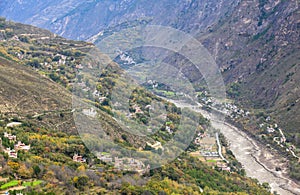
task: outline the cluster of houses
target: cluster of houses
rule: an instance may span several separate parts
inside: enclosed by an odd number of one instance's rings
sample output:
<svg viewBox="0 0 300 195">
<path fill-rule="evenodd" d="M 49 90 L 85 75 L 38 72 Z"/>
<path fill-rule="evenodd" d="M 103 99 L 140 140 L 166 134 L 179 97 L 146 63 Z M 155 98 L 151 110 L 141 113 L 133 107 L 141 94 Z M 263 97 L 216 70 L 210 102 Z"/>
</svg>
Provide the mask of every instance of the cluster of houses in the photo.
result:
<svg viewBox="0 0 300 195">
<path fill-rule="evenodd" d="M 208 154 L 213 154 L 216 149 L 216 141 L 215 137 L 210 135 L 211 134 L 203 133 L 199 133 L 197 137 L 195 138 L 194 143 L 200 147 L 200 149 L 201 153 L 206 154 L 203 156 L 214 156 Z"/>
<path fill-rule="evenodd" d="M 157 141 L 153 144 L 152 144 L 148 142 L 146 144 L 152 148 L 156 150 L 161 149 L 163 150 L 163 146 L 162 146 L 161 142 Z"/>
<path fill-rule="evenodd" d="M 100 154 L 102 155 L 98 155 L 98 159 L 106 163 L 114 164 L 114 166 L 116 169 L 123 170 L 135 171 L 139 173 L 145 173 L 146 170 L 150 170 L 150 165 L 145 166 L 143 162 L 133 158 L 126 158 L 112 157 L 108 154 Z M 73 161 L 75 162 L 82 163 L 86 163 L 86 159 L 82 156 L 75 153 L 73 156 Z"/>
<path fill-rule="evenodd" d="M 219 155 L 216 149 L 216 141 L 215 137 L 210 135 L 211 134 L 203 133 L 198 133 L 196 138 L 195 138 L 194 142 L 198 147 L 199 145 L 200 150 L 200 154 L 206 158 L 207 159 L 219 158 Z"/>
<path fill-rule="evenodd" d="M 170 127 L 171 126 L 166 125 L 165 131 L 166 130 L 169 134 L 173 134 L 173 132 Z"/>
<path fill-rule="evenodd" d="M 127 116 L 127 118 L 131 119 L 136 117 L 137 114 L 144 114 L 144 112 L 140 106 L 136 104 L 135 103 L 132 107 L 132 108 L 134 111 L 133 113 L 129 113 L 125 116 Z M 147 110 L 151 109 L 151 105 L 147 105 L 143 108 L 146 110 Z"/>
<path fill-rule="evenodd" d="M 150 170 L 150 165 L 145 166 L 145 165 L 142 161 L 132 158 L 121 158 L 115 157 L 114 160 L 114 167 L 120 170 L 136 171 L 137 172 L 141 174 L 142 174 Z"/>
<path fill-rule="evenodd" d="M 113 157 L 109 154 L 101 154 L 97 157 L 102 161 L 108 163 L 113 164 L 116 169 L 120 170 L 135 171 L 138 173 L 142 174 L 148 172 L 150 169 L 150 165 L 145 165 L 142 161 L 132 158 L 127 157 L 121 158 L 117 157 Z"/>
<path fill-rule="evenodd" d="M 286 151 L 291 153 L 294 157 L 299 159 L 300 162 L 300 157 L 295 154 L 296 148 L 294 145 L 286 144 L 286 140 L 287 141 L 282 129 L 279 128 L 277 124 L 271 124 L 271 120 L 272 121 L 270 116 L 267 116 L 264 123 L 259 124 L 259 128 L 264 130 L 268 134 L 277 134 L 280 136 L 274 136 L 272 140 L 283 148 L 286 147 Z M 235 119 L 249 116 L 250 112 L 237 107 L 236 105 L 229 103 L 218 103 L 212 98 L 210 98 L 206 97 L 208 93 L 204 93 L 205 95 L 206 96 L 201 99 L 203 103 L 212 107 L 222 113 L 226 115 L 232 117 L 230 118 Z M 199 142 L 199 139 L 195 141 Z M 266 134 L 262 134 L 262 136 L 264 135 Z"/>
<path fill-rule="evenodd" d="M 68 61 L 67 56 L 60 54 L 56 54 L 56 55 L 52 57 L 57 58 L 59 59 L 51 62 L 44 62 L 42 65 L 49 70 L 55 69 L 56 72 L 62 71 L 61 70 L 59 67 L 66 64 L 67 59 Z M 76 68 L 79 69 L 77 64 Z"/>
<path fill-rule="evenodd" d="M 226 164 L 228 163 L 221 162 L 217 162 L 216 167 L 220 170 L 230 172 L 231 170 L 231 168 Z"/>
<path fill-rule="evenodd" d="M 123 64 L 128 65 L 132 65 L 136 64 L 136 63 L 132 57 L 126 52 L 123 51 L 119 49 L 117 50 L 116 51 L 117 55 L 119 56 L 121 61 L 123 61 Z"/>
<path fill-rule="evenodd" d="M 233 119 L 241 118 L 246 117 L 250 115 L 250 112 L 237 107 L 236 105 L 229 103 L 216 103 L 213 98 L 209 98 L 205 97 L 201 99 L 205 104 L 209 105 L 216 109 L 220 112 L 226 115 L 231 117 Z M 279 145 L 283 148 L 283 147 L 287 146 L 286 149 L 287 152 L 291 152 L 292 155 L 300 160 L 300 156 L 299 158 L 295 153 L 296 147 L 293 145 L 287 144 L 286 146 L 286 138 L 284 134 L 282 128 L 281 130 L 275 122 L 275 124 L 271 124 L 271 120 L 272 121 L 270 116 L 267 116 L 264 123 L 259 124 L 259 128 L 264 130 L 269 134 L 273 134 L 277 132 L 278 132 L 279 136 L 273 138 L 273 141 Z"/>
<path fill-rule="evenodd" d="M 79 155 L 76 153 L 73 155 L 73 161 L 76 162 L 81 163 L 85 163 L 86 161 L 85 157 L 84 159 L 83 156 Z"/>
<path fill-rule="evenodd" d="M 289 152 L 296 158 L 300 161 L 300 157 L 295 154 L 295 152 L 297 149 L 294 145 L 288 144 L 285 136 L 282 129 L 275 123 L 276 124 L 271 124 L 271 117 L 269 116 L 265 118 L 265 122 L 260 124 L 259 123 L 259 128 L 262 129 L 263 129 L 269 134 L 274 135 L 273 140 L 276 144 L 283 148 L 286 147 L 286 151 Z M 277 132 L 276 134 L 279 136 L 274 136 L 275 132 Z M 261 134 L 264 135 L 266 134 Z"/>
<path fill-rule="evenodd" d="M 196 137 L 194 141 L 194 144 L 198 146 L 199 150 L 197 153 L 204 158 L 207 162 L 212 161 L 212 162 L 216 162 L 215 167 L 219 170 L 226 171 L 230 172 L 231 170 L 227 163 L 222 160 L 218 151 L 217 152 L 216 138 L 210 134 L 205 132 L 203 133 L 199 132 Z M 196 153 L 194 152 L 193 152 L 194 154 Z"/>
<path fill-rule="evenodd" d="M 107 99 L 106 97 L 102 95 L 102 93 L 97 90 L 96 89 L 93 93 L 93 96 L 96 98 L 98 98 L 98 100 L 101 104 L 102 103 Z"/>
<path fill-rule="evenodd" d="M 143 114 L 144 113 L 140 107 L 136 104 L 135 104 L 131 107 L 135 110 L 135 114 Z"/>
<path fill-rule="evenodd" d="M 199 132 L 197 135 L 197 136 L 194 141 L 195 144 L 199 146 L 201 142 L 202 139 L 208 136 L 207 135 L 204 131 L 204 133 Z"/>
<path fill-rule="evenodd" d="M 17 152 L 20 150 L 29 151 L 30 149 L 30 145 L 27 145 L 23 143 L 20 141 L 18 141 L 14 146 L 14 148 L 13 149 L 9 148 L 4 148 L 3 151 L 8 154 L 9 157 L 12 158 L 17 158 L 18 156 L 17 157 Z M 11 133 L 4 132 L 4 138 L 7 138 L 10 142 L 14 142 L 14 144 L 17 140 L 17 136 L 16 135 L 12 135 Z M 2 143 L 2 139 L 0 138 L 1 147 L 3 147 Z"/>
<path fill-rule="evenodd" d="M 120 58 L 124 63 L 125 64 L 129 65 L 136 64 L 136 63 L 133 59 L 133 58 L 128 55 L 124 53 L 123 52 L 120 56 Z"/>
<path fill-rule="evenodd" d="M 151 84 L 153 89 L 158 87 L 158 82 L 154 80 L 148 80 L 147 82 L 150 86 Z"/>
<path fill-rule="evenodd" d="M 210 106 L 222 113 L 232 118 L 236 118 L 245 117 L 251 114 L 250 113 L 250 112 L 240 108 L 237 106 L 231 103 L 225 102 L 218 102 L 215 98 L 211 97 L 208 97 L 208 92 L 206 91 L 203 92 L 204 97 L 201 98 L 201 102 L 206 105 L 209 106 Z"/>
<path fill-rule="evenodd" d="M 250 112 L 243 109 L 239 108 L 235 105 L 231 103 L 226 103 L 216 104 L 212 103 L 215 109 L 216 109 L 222 113 L 223 113 L 231 118 L 237 118 L 246 117 L 250 115 Z"/>
<path fill-rule="evenodd" d="M 279 136 L 273 138 L 273 141 L 282 147 L 286 147 L 284 146 L 286 142 L 287 141 L 282 129 L 279 128 L 278 124 L 271 124 L 271 116 L 267 116 L 264 123 L 259 124 L 259 128 L 262 129 L 263 129 L 269 134 L 273 134 L 277 132 L 279 133 Z M 226 114 L 230 116 L 232 118 L 246 117 L 250 115 L 250 112 L 240 109 L 236 106 L 232 104 L 226 103 L 224 104 L 228 110 Z M 286 149 L 287 152 L 291 152 L 292 155 L 300 160 L 300 158 L 296 155 L 295 154 L 296 147 L 293 145 L 289 145 L 289 143 Z"/>
<path fill-rule="evenodd" d="M 278 137 L 274 137 L 274 141 L 278 143 L 279 144 L 285 143 L 286 141 L 285 135 L 284 135 L 282 130 L 280 129 L 276 123 L 275 124 L 271 124 L 271 117 L 269 116 L 265 119 L 265 123 L 263 123 L 259 124 L 259 128 L 262 129 L 264 129 L 268 134 L 272 134 L 277 131 L 278 131 L 281 136 L 280 138 Z"/>
<path fill-rule="evenodd" d="M 212 98 L 203 97 L 201 100 L 203 104 L 204 103 L 206 105 L 211 105 L 213 102 Z"/>
</svg>

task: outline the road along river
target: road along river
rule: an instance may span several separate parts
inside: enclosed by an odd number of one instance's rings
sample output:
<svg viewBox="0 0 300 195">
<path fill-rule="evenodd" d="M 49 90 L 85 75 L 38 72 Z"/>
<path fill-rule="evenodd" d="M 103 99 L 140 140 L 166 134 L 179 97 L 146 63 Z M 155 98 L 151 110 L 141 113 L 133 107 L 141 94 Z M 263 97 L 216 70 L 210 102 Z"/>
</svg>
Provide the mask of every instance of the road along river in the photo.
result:
<svg viewBox="0 0 300 195">
<path fill-rule="evenodd" d="M 282 195 L 300 194 L 300 186 L 298 185 L 290 179 L 286 177 L 284 171 L 280 172 L 275 172 L 275 166 L 278 166 L 282 161 L 278 159 L 276 155 L 272 154 L 266 147 L 260 144 L 252 138 L 245 133 L 233 126 L 225 122 L 218 118 L 215 114 L 207 112 L 200 107 L 191 105 L 178 101 L 168 99 L 168 101 L 172 102 L 178 107 L 184 107 L 189 108 L 201 114 L 205 117 L 210 119 L 213 127 L 220 130 L 221 133 L 223 134 L 230 144 L 230 149 L 233 153 L 238 161 L 242 164 L 246 172 L 247 176 L 258 179 L 260 183 L 266 182 L 270 184 L 271 190 L 276 192 Z"/>
</svg>

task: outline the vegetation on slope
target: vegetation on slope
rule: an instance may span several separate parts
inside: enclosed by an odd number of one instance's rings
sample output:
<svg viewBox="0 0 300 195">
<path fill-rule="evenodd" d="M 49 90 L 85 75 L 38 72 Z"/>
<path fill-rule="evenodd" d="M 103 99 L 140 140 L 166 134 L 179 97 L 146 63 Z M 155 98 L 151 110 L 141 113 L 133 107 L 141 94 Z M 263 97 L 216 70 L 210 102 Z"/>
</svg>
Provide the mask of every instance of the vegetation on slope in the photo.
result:
<svg viewBox="0 0 300 195">
<path fill-rule="evenodd" d="M 185 154 L 181 156 L 175 161 L 160 168 L 141 175 L 133 171 L 127 171 L 119 170 L 97 158 L 85 145 L 76 131 L 74 121 L 72 121 L 71 96 L 67 89 L 72 90 L 71 86 L 74 81 L 76 72 L 84 55 L 93 45 L 81 42 L 69 41 L 43 30 L 25 25 L 8 22 L 1 19 L 1 31 L 2 35 L 0 43 L 3 48 L 0 52 L 5 59 L 0 58 L 1 84 L 1 109 L 0 136 L 2 140 L 2 146 L 0 155 L 2 168 L 1 176 L 9 179 L 0 184 L 7 185 L 16 184 L 15 180 L 19 181 L 17 186 L 31 186 L 23 190 L 26 194 L 137 194 L 145 193 L 150 194 L 196 194 L 203 190 L 205 194 L 217 193 L 230 194 L 270 194 L 267 186 L 262 186 L 256 181 L 234 172 L 230 173 L 216 170 Z M 125 147 L 131 147 L 136 140 L 132 140 L 119 129 L 110 115 L 111 113 L 110 101 L 102 102 L 93 101 L 94 105 L 104 109 L 100 112 L 100 119 L 106 122 L 108 131 L 116 133 L 116 137 L 126 143 Z M 132 105 L 137 104 L 143 109 L 144 114 L 136 116 L 136 120 L 141 123 L 147 123 L 147 110 L 143 107 L 156 97 L 142 89 L 136 89 L 131 98 Z M 5 151 L 7 147 L 14 147 L 14 141 L 7 140 L 4 135 L 5 131 L 16 136 L 17 140 L 30 146 L 30 151 L 18 150 L 18 158 L 9 157 Z M 111 83 L 106 81 L 122 82 L 114 72 L 110 70 L 104 80 L 96 83 L 109 100 Z M 176 131 L 176 124 L 178 109 L 172 105 L 166 105 L 170 111 L 168 118 Z M 75 153 L 79 154 L 86 158 L 86 162 L 75 162 L 72 158 Z M 169 140 L 159 133 L 152 138 L 154 139 Z M 6 127 L 10 122 L 20 122 L 20 126 Z M 58 83 L 51 82 L 49 78 Z M 84 100 L 90 100 L 84 96 Z M 200 123 L 205 127 L 206 123 Z M 132 112 L 137 111 L 132 108 Z"/>
</svg>

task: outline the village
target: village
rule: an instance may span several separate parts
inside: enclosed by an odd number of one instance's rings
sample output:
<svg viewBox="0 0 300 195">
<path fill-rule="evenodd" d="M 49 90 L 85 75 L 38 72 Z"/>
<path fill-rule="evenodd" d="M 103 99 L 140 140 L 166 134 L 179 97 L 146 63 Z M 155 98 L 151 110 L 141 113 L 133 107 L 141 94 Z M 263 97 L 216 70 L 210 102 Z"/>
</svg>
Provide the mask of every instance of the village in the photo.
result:
<svg viewBox="0 0 300 195">
<path fill-rule="evenodd" d="M 6 131 L 0 136 L 0 148 L 4 153 L 8 155 L 9 158 L 16 159 L 18 158 L 18 151 L 22 150 L 26 152 L 30 151 L 30 145 L 27 145 L 19 140 L 17 136 L 13 134 Z M 2 188 L 0 189 L 4 188 L 3 186 L 8 186 L 8 189 L 0 191 L 1 194 L 9 194 L 9 190 L 17 190 L 16 195 L 24 195 L 21 191 L 25 189 L 26 187 L 27 189 L 26 184 L 31 183 L 35 185 L 39 185 L 41 181 L 34 181 L 34 182 L 27 180 L 23 182 L 22 181 L 23 185 L 19 185 L 20 182 L 16 180 L 13 180 L 9 182 L 9 178 L 4 178 L 0 177 L 0 182 L 4 182 L 6 183 L 2 185 Z M 6 125 L 6 129 L 11 128 L 22 125 L 22 123 L 18 122 L 11 122 Z M 5 147 L 3 142 L 5 142 L 14 146 L 13 148 L 7 147 Z M 0 171 L 3 169 L 0 165 Z"/>
<path fill-rule="evenodd" d="M 98 159 L 106 163 L 112 164 L 116 170 L 121 170 L 132 171 L 136 172 L 141 175 L 150 171 L 150 164 L 146 165 L 140 160 L 130 157 L 123 157 L 121 158 L 116 156 L 114 157 L 113 158 L 111 154 L 104 152 L 97 154 Z"/>
<path fill-rule="evenodd" d="M 225 153 L 225 148 L 222 148 L 222 147 L 219 141 L 219 136 L 216 132 L 214 137 L 212 133 L 206 133 L 208 132 L 201 133 L 199 132 L 196 137 L 193 143 L 197 146 L 197 150 L 195 151 L 190 152 L 190 156 L 196 157 L 201 161 L 207 163 L 208 165 L 213 167 L 221 171 L 224 171 L 231 172 L 231 169 L 229 165 L 229 161 L 224 158 L 222 153 Z"/>
<path fill-rule="evenodd" d="M 121 158 L 117 156 L 111 157 L 113 156 L 108 153 L 104 152 L 97 154 L 97 158 L 103 162 L 114 165 L 114 169 L 117 170 L 133 171 L 136 172 L 141 175 L 149 171 L 150 169 L 150 164 L 146 165 L 141 161 L 134 158 L 126 157 Z M 72 158 L 74 162 L 81 163 L 85 163 L 88 161 L 84 157 L 76 153 L 75 153 Z"/>
<path fill-rule="evenodd" d="M 136 172 L 141 175 L 145 173 L 149 172 L 150 168 L 150 164 L 146 165 L 140 160 L 130 157 L 123 157 L 113 156 L 109 153 L 105 152 L 98 152 L 96 155 L 98 159 L 105 163 L 113 165 L 115 170 L 120 170 L 131 171 Z M 72 158 L 74 162 L 81 163 L 87 163 L 87 159 L 82 156 L 76 153 L 75 153 Z"/>
<path fill-rule="evenodd" d="M 22 142 L 17 139 L 17 136 L 7 132 L 4 132 L 3 137 L 0 137 L 0 146 L 3 151 L 7 154 L 9 158 L 18 158 L 18 151 L 20 150 L 29 151 L 30 149 L 30 145 L 26 145 L 26 144 Z M 7 147 L 3 146 L 3 141 L 4 139 L 8 140 L 9 143 L 13 143 L 14 144 L 14 148 Z M 6 127 L 12 127 L 21 125 L 22 124 L 17 122 L 8 123 Z"/>
<path fill-rule="evenodd" d="M 258 127 L 262 132 L 261 137 L 266 137 L 271 136 L 272 140 L 278 145 L 282 148 L 285 148 L 285 151 L 290 153 L 293 157 L 297 158 L 300 162 L 300 157 L 296 154 L 300 152 L 299 151 L 294 145 L 288 142 L 287 141 L 286 137 L 284 134 L 284 130 L 281 129 L 278 124 L 273 121 L 271 117 L 272 116 L 266 116 L 263 122 L 258 125 Z M 208 94 L 206 91 L 203 93 L 201 100 L 200 98 L 201 103 L 224 114 L 225 116 L 229 116 L 232 120 L 242 119 L 246 119 L 253 115 L 252 114 L 252 113 L 241 108 L 240 108 L 232 103 L 227 102 L 223 102 L 221 103 L 215 100 L 214 98 L 208 97 L 207 98 Z"/>
</svg>

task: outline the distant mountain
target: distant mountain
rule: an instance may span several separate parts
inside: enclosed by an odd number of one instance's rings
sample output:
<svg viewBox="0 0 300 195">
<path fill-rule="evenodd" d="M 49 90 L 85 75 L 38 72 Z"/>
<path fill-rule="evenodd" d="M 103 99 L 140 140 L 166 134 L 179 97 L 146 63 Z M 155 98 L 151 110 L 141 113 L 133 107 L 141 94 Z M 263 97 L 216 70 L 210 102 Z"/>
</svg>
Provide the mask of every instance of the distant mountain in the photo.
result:
<svg viewBox="0 0 300 195">
<path fill-rule="evenodd" d="M 143 0 L 91 0 L 87 1 L 71 0 L 52 1 L 48 0 L 41 1 L 23 0 L 13 1 L 5 0 L 1 1 L 0 14 L 8 19 L 25 23 L 48 29 L 57 34 L 69 38 L 79 40 L 85 40 L 105 29 L 109 27 L 116 26 L 124 22 L 129 22 L 137 20 L 147 20 L 154 24 L 171 26 L 189 32 L 198 32 L 204 30 L 208 27 L 217 22 L 226 15 L 232 12 L 239 1 L 231 0 L 222 1 L 216 0 L 204 0 L 200 1 L 196 0 L 155 0 L 151 1 Z"/>
</svg>

